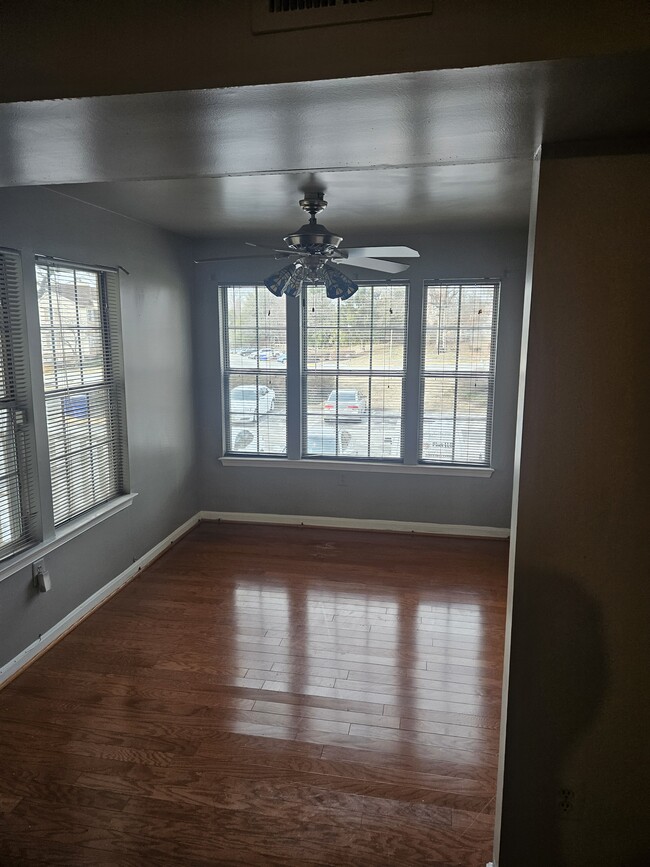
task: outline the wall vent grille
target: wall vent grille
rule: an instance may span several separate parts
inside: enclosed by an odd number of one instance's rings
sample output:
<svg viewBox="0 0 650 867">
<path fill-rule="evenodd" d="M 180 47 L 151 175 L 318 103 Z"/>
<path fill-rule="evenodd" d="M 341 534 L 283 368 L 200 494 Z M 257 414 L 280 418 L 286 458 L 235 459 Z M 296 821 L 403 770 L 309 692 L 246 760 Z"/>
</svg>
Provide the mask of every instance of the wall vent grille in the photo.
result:
<svg viewBox="0 0 650 867">
<path fill-rule="evenodd" d="M 252 31 L 256 33 L 265 33 L 375 20 L 406 17 L 432 13 L 433 0 L 250 0 Z"/>
<path fill-rule="evenodd" d="M 268 0 L 269 13 L 277 13 L 291 11 L 301 11 L 307 9 L 311 9 L 351 5 L 356 3 L 373 2 L 377 2 L 377 0 Z"/>
</svg>

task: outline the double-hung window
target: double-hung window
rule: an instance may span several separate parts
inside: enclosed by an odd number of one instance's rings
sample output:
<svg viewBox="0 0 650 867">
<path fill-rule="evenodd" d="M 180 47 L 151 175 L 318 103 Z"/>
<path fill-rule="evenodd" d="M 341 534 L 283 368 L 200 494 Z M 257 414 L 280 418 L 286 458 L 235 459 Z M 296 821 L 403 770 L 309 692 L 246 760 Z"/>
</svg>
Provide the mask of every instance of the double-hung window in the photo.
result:
<svg viewBox="0 0 650 867">
<path fill-rule="evenodd" d="M 407 287 L 403 284 L 362 284 L 349 301 L 332 300 L 326 297 L 324 286 L 313 286 L 306 289 L 303 322 L 304 348 L 303 375 L 303 456 L 335 458 L 349 460 L 400 461 L 402 454 L 403 428 L 403 405 L 406 347 Z"/>
<path fill-rule="evenodd" d="M 32 543 L 35 538 L 33 495 L 33 432 L 30 415 L 26 341 L 23 328 L 21 262 L 19 253 L 0 250 L 0 558 L 7 557 Z"/>
<path fill-rule="evenodd" d="M 492 419 L 495 373 L 498 282 L 430 282 L 425 285 L 425 299 L 422 350 L 420 425 L 420 461 L 429 463 L 488 466 L 490 459 Z"/>
<path fill-rule="evenodd" d="M 124 435 L 123 383 L 119 324 L 119 294 L 117 274 L 113 272 L 37 260 L 36 273 L 53 513 L 55 527 L 123 493 Z"/>
<path fill-rule="evenodd" d="M 224 398 L 227 411 L 226 450 L 228 454 L 252 454 L 272 456 L 287 456 L 286 380 L 287 358 L 286 327 L 286 300 L 273 297 L 264 285 L 225 286 L 222 297 L 224 377 Z"/>
<path fill-rule="evenodd" d="M 395 281 L 361 283 L 357 292 L 346 301 L 328 299 L 323 285 L 306 286 L 300 298 L 273 297 L 264 286 L 229 286 L 221 288 L 225 426 L 225 457 L 251 456 L 292 459 L 290 465 L 344 461 L 357 464 L 376 463 L 398 472 L 400 463 L 406 472 L 457 472 L 489 476 L 495 376 L 499 281 L 429 281 L 409 300 L 409 284 Z"/>
</svg>

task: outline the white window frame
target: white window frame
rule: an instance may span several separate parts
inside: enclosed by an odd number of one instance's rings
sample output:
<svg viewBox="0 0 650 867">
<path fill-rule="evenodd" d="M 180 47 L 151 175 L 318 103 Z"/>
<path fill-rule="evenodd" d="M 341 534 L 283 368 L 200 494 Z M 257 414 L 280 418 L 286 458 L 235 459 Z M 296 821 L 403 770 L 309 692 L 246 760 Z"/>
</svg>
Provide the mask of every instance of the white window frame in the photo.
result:
<svg viewBox="0 0 650 867">
<path fill-rule="evenodd" d="M 400 456 L 385 458 L 359 456 L 355 457 L 341 457 L 337 458 L 306 454 L 306 431 L 303 432 L 301 459 L 310 462 L 316 460 L 335 462 L 392 465 L 404 465 L 405 394 L 406 374 L 406 360 L 408 345 L 408 325 L 409 285 L 408 281 L 375 281 L 359 282 L 359 290 L 389 287 L 393 282 L 396 287 L 405 288 L 403 368 L 393 370 L 385 370 L 369 368 L 360 370 L 340 368 L 325 370 L 325 368 L 312 369 L 308 368 L 308 343 L 309 339 L 307 297 L 303 297 L 302 310 L 302 333 L 303 347 L 301 373 L 302 381 L 301 401 L 303 426 L 305 422 L 309 376 L 327 375 L 335 377 L 338 383 L 348 378 L 368 378 L 368 391 L 369 411 L 371 407 L 371 383 L 373 379 L 391 379 L 400 383 L 401 394 L 400 421 Z M 370 339 L 372 344 L 376 323 L 369 321 Z M 336 306 L 338 316 L 341 306 L 349 302 L 338 300 L 333 302 Z M 316 286 L 313 291 L 325 293 L 325 286 Z M 369 415 L 368 424 L 368 443 L 370 443 L 371 429 Z M 339 423 L 337 418 L 334 428 L 338 436 Z"/>
<path fill-rule="evenodd" d="M 35 261 L 109 273 L 117 278 L 117 268 L 89 265 L 68 260 L 37 255 L 33 250 L 24 248 L 20 251 L 14 251 L 22 261 L 23 308 L 21 312 L 28 376 L 28 404 L 26 411 L 28 426 L 33 436 L 32 467 L 33 518 L 34 526 L 32 543 L 15 554 L 0 559 L 0 582 L 16 572 L 131 505 L 137 494 L 130 491 L 127 430 L 126 425 L 124 378 L 122 364 L 121 321 L 119 299 L 119 289 L 114 293 L 110 312 L 112 339 L 119 354 L 120 372 L 119 381 L 116 385 L 122 413 L 122 492 L 110 499 L 58 526 L 54 525 L 47 430 L 45 412 L 45 402 Z"/>
<path fill-rule="evenodd" d="M 56 261 L 37 256 L 34 267 L 46 270 L 48 287 L 51 272 L 68 272 L 72 277 L 75 299 L 77 299 L 77 274 L 94 274 L 97 281 L 99 312 L 99 322 L 93 326 L 100 336 L 103 377 L 100 381 L 90 383 L 86 381 L 70 385 L 67 381 L 66 368 L 55 366 L 65 383 L 51 388 L 44 387 L 45 407 L 61 405 L 61 417 L 67 419 L 63 428 L 48 429 L 48 449 L 50 453 L 50 468 L 54 462 L 68 461 L 70 410 L 64 409 L 66 402 L 79 404 L 82 414 L 89 422 L 83 426 L 90 432 L 91 439 L 81 449 L 82 453 L 93 452 L 99 447 L 106 446 L 111 478 L 108 485 L 97 484 L 94 474 L 102 469 L 95 469 L 94 458 L 90 460 L 88 472 L 81 477 L 93 501 L 83 509 L 74 504 L 74 486 L 68 474 L 64 490 L 67 494 L 68 506 L 57 519 L 53 498 L 51 503 L 57 529 L 123 495 L 125 491 L 124 471 L 126 450 L 125 427 L 124 385 L 119 307 L 119 282 L 116 270 Z M 93 442 L 92 412 L 90 408 L 96 394 L 105 407 L 110 421 L 108 438 L 103 442 Z M 80 323 L 80 304 L 74 300 L 75 326 L 65 325 L 65 332 L 74 331 L 78 345 L 81 369 L 87 369 L 87 356 L 83 353 L 81 341 L 85 326 Z M 40 322 L 41 340 L 50 343 L 49 334 L 53 345 L 56 336 L 63 347 L 62 328 L 52 319 L 50 325 Z M 65 444 L 63 455 L 51 456 L 53 443 Z M 50 492 L 54 499 L 54 486 L 50 478 Z M 55 315 L 50 304 L 50 316 Z M 87 408 L 83 414 L 83 403 Z"/>
<path fill-rule="evenodd" d="M 226 359 L 224 353 L 223 293 L 227 286 L 251 284 L 232 283 L 219 285 L 219 343 L 221 356 L 222 446 L 219 461 L 225 467 L 248 467 L 357 472 L 371 472 L 484 478 L 490 478 L 495 471 L 491 465 L 467 465 L 424 462 L 420 460 L 420 399 L 422 383 L 421 364 L 423 349 L 423 337 L 424 305 L 426 301 L 426 285 L 433 282 L 459 283 L 486 282 L 480 279 L 451 279 L 447 280 L 429 280 L 417 287 L 407 281 L 392 281 L 407 286 L 406 369 L 403 388 L 403 457 L 401 461 L 385 461 L 374 459 L 350 459 L 302 457 L 303 434 L 302 429 L 303 381 L 303 307 L 306 300 L 302 297 L 286 297 L 287 345 L 287 457 L 263 457 L 259 455 L 230 455 L 225 452 L 227 418 L 226 405 L 223 390 Z M 409 335 L 420 334 L 420 340 L 410 340 Z M 363 281 L 377 285 L 391 281 Z M 500 280 L 490 278 L 487 282 L 500 284 Z M 496 342 L 496 315 L 494 338 Z"/>
<path fill-rule="evenodd" d="M 423 310 L 422 317 L 420 377 L 420 399 L 418 417 L 418 459 L 421 464 L 428 466 L 460 467 L 464 466 L 481 467 L 490 467 L 492 450 L 492 440 L 496 370 L 496 360 L 499 306 L 501 285 L 499 280 L 464 279 L 446 279 L 426 280 L 423 289 Z M 455 331 L 461 331 L 460 316 L 463 289 L 482 288 L 492 288 L 492 299 L 489 358 L 489 367 L 485 370 L 464 371 L 460 370 L 425 370 L 424 350 L 426 339 L 426 312 L 428 288 L 435 287 L 458 287 L 458 323 Z M 463 379 L 485 380 L 487 386 L 485 426 L 485 456 L 483 462 L 439 461 L 422 456 L 424 415 L 423 402 L 426 383 L 428 379 L 437 379 L 453 381 L 457 392 L 459 382 Z M 453 440 L 456 441 L 457 415 L 454 411 L 453 430 Z"/>
<path fill-rule="evenodd" d="M 252 283 L 225 284 L 218 287 L 218 300 L 221 367 L 221 385 L 220 394 L 222 408 L 222 439 L 224 455 L 234 460 L 246 456 L 229 451 L 230 437 L 229 413 L 230 401 L 230 381 L 233 376 L 256 376 L 258 388 L 259 380 L 264 377 L 273 376 L 285 379 L 285 393 L 287 408 L 286 424 L 287 428 L 287 455 L 262 453 L 253 451 L 250 458 L 264 460 L 286 460 L 289 454 L 288 415 L 289 398 L 288 400 L 289 364 L 287 359 L 285 368 L 263 368 L 258 364 L 253 367 L 240 367 L 231 364 L 230 339 L 228 325 L 228 308 L 227 295 L 228 289 L 242 287 L 255 289 L 257 293 L 265 293 L 262 297 L 269 295 L 270 303 L 286 304 L 290 299 L 285 300 L 271 297 L 265 285 Z M 259 413 L 256 422 L 256 436 L 259 444 Z M 288 328 L 285 328 L 285 337 L 288 351 Z M 257 323 L 258 337 L 259 341 L 259 323 Z M 285 322 L 288 315 L 285 310 Z"/>
</svg>

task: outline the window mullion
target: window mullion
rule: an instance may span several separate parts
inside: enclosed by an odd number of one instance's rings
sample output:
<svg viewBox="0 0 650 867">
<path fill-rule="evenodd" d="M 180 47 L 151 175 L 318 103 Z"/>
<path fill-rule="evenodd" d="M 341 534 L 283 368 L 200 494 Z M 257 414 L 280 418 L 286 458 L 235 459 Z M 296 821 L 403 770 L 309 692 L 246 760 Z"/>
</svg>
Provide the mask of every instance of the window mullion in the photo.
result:
<svg viewBox="0 0 650 867">
<path fill-rule="evenodd" d="M 44 539 L 50 538 L 54 533 L 54 514 L 52 494 L 44 385 L 40 322 L 38 306 L 38 289 L 34 267 L 25 267 L 23 273 L 26 343 L 29 360 L 30 377 L 28 381 L 29 391 L 28 397 L 33 423 L 35 451 L 34 470 L 34 493 L 37 511 L 34 523 L 37 538 Z M 22 248 L 23 262 L 34 262 L 35 253 L 33 250 Z"/>
<path fill-rule="evenodd" d="M 407 297 L 406 366 L 403 403 L 404 419 L 404 435 L 403 460 L 405 464 L 414 465 L 418 463 L 419 457 L 420 425 L 420 398 L 423 355 L 423 325 L 424 305 L 426 296 L 424 288 L 420 285 L 411 285 Z"/>
<path fill-rule="evenodd" d="M 458 412 L 458 395 L 460 346 L 461 340 L 461 320 L 462 298 L 463 288 L 461 284 L 458 289 L 458 300 L 457 311 L 456 334 L 455 365 L 454 390 L 453 409 L 452 453 L 452 462 L 456 462 L 456 447 L 458 420 L 457 414 Z"/>
<path fill-rule="evenodd" d="M 287 352 L 286 366 L 287 458 L 291 460 L 299 460 L 302 453 L 302 416 L 303 394 L 303 368 L 302 325 L 302 308 L 305 301 L 304 297 L 298 297 L 286 296 L 286 330 Z"/>
<path fill-rule="evenodd" d="M 374 337 L 375 315 L 375 291 L 374 286 L 370 288 L 370 323 L 369 337 L 370 339 L 368 369 L 369 367 L 368 385 L 367 389 L 368 393 L 367 416 L 368 414 L 367 444 L 368 454 L 371 454 L 372 429 L 373 391 L 373 377 L 372 379 L 373 367 Z"/>
</svg>

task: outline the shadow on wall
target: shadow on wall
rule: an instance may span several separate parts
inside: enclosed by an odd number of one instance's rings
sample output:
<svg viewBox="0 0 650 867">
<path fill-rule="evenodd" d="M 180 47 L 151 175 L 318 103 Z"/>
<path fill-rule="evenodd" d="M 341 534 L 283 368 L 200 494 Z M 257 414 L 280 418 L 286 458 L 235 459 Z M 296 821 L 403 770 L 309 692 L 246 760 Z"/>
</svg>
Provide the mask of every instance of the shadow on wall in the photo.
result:
<svg viewBox="0 0 650 867">
<path fill-rule="evenodd" d="M 574 776 L 565 777 L 565 768 L 581 735 L 589 726 L 603 700 L 609 678 L 602 615 L 599 607 L 574 578 L 532 572 L 517 574 L 514 601 L 517 629 L 513 627 L 510 701 L 508 717 L 500 867 L 579 867 L 565 858 L 563 841 L 566 832 L 579 836 L 581 824 L 577 814 L 580 810 L 581 781 Z"/>
</svg>

